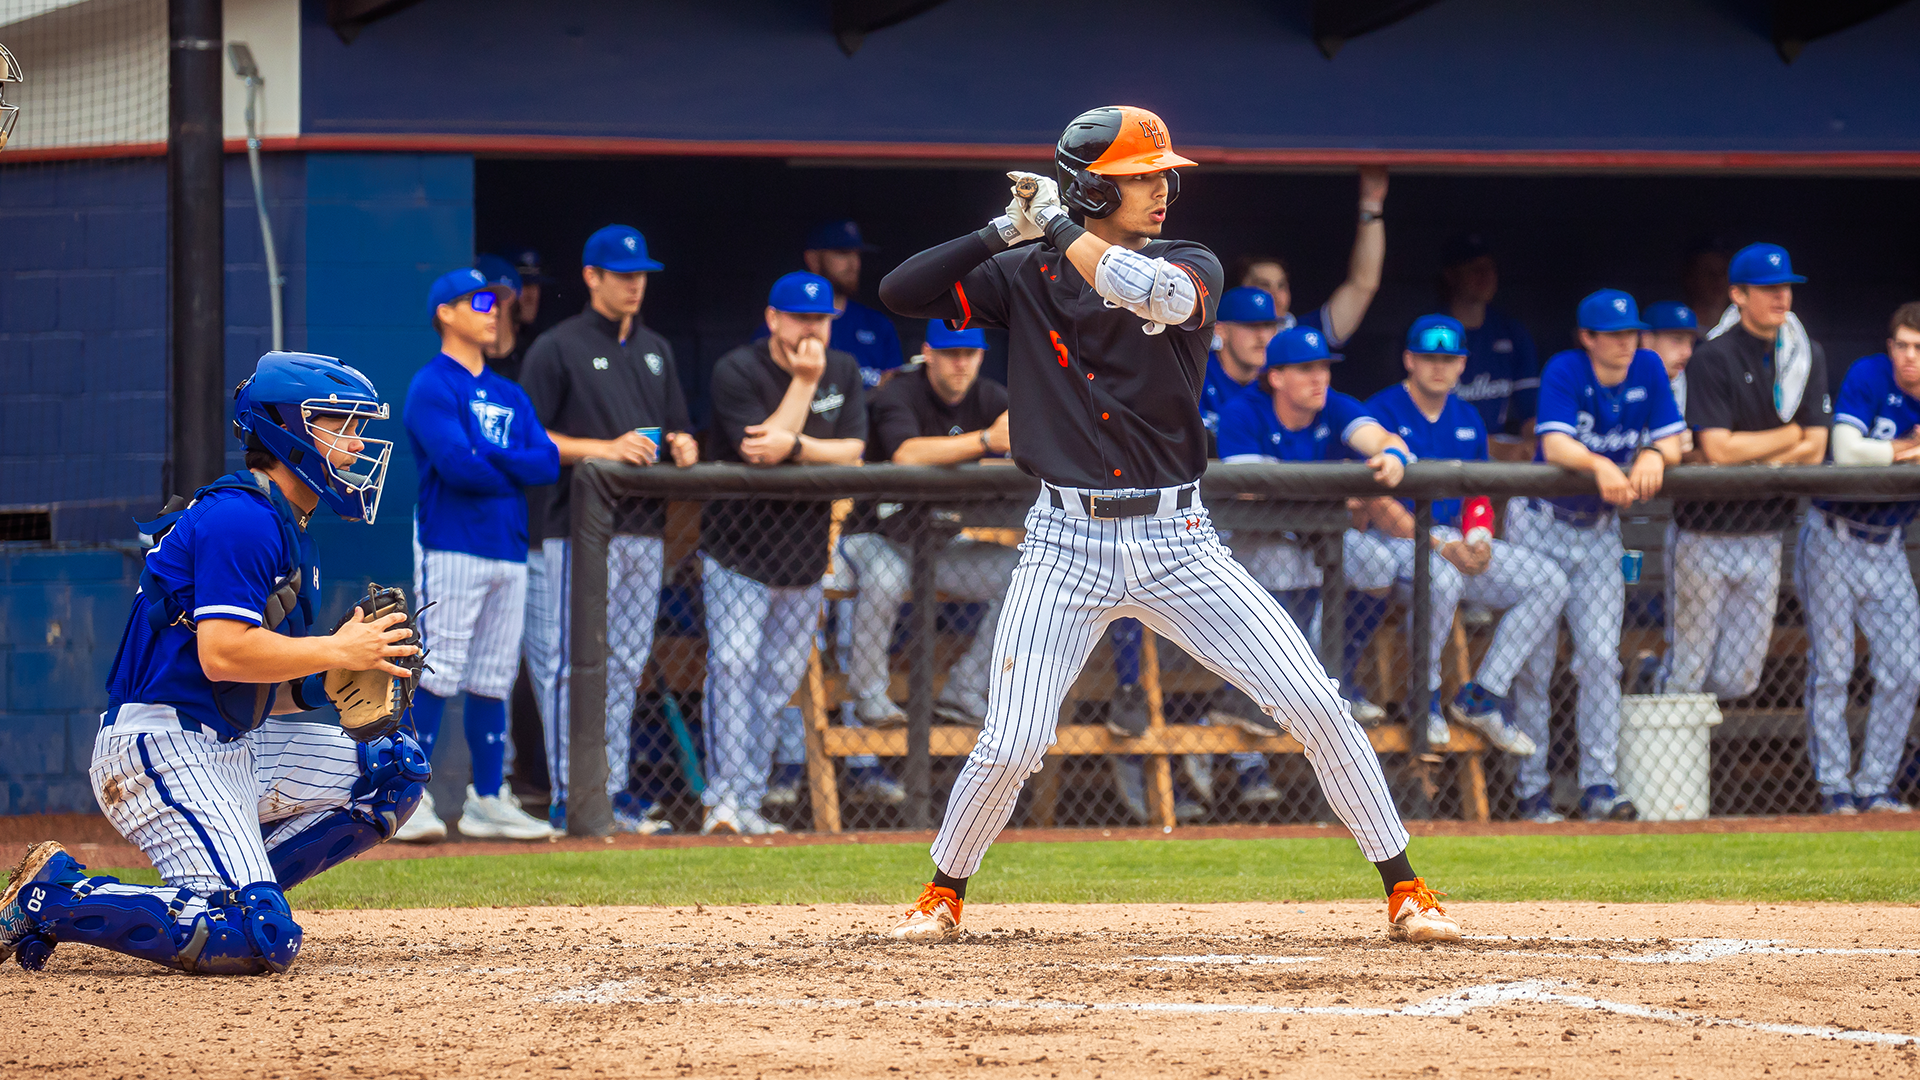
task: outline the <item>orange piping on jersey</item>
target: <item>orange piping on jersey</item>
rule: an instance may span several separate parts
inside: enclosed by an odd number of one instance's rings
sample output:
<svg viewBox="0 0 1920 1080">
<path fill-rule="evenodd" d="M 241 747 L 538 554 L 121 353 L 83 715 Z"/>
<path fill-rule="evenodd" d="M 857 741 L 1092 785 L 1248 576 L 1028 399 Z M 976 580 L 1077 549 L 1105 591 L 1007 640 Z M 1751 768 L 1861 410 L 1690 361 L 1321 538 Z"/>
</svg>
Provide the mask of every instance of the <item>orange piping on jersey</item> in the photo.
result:
<svg viewBox="0 0 1920 1080">
<path fill-rule="evenodd" d="M 954 291 L 962 310 L 962 316 L 957 325 L 951 327 L 956 331 L 965 330 L 971 319 L 971 310 L 963 286 L 960 282 L 955 282 Z"/>
</svg>

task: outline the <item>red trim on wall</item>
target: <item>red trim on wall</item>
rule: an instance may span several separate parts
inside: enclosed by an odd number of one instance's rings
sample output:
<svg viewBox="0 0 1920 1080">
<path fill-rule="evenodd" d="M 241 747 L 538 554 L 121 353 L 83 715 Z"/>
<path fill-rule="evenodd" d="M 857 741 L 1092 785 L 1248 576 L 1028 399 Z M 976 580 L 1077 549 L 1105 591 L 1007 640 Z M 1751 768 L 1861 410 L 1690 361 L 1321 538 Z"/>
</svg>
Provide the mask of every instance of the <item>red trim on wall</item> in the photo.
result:
<svg viewBox="0 0 1920 1080">
<path fill-rule="evenodd" d="M 1920 172 L 1920 151 L 1844 151 L 1822 152 L 1597 150 L 1506 151 L 1184 147 L 1180 151 L 1201 164 L 1290 169 L 1348 168 L 1372 163 L 1396 168 L 1494 172 L 1537 171 L 1708 172 Z M 270 152 L 438 152 L 510 157 L 636 157 L 669 156 L 793 158 L 940 163 L 1030 161 L 1049 159 L 1053 149 L 1047 145 L 797 141 L 679 140 L 577 136 L 314 134 L 262 139 L 262 148 Z M 164 156 L 164 142 L 49 149 L 12 149 L 0 156 L 2 163 Z M 245 152 L 244 139 L 225 142 L 228 153 Z"/>
</svg>

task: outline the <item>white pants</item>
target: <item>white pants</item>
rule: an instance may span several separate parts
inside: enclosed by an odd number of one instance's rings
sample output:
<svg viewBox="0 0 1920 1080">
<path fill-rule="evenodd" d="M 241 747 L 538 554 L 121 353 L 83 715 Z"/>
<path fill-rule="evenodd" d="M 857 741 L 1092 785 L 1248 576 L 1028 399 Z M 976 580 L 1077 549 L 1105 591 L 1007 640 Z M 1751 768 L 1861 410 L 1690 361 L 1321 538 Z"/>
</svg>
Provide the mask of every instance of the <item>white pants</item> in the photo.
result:
<svg viewBox="0 0 1920 1080">
<path fill-rule="evenodd" d="M 1621 676 L 1620 641 L 1624 612 L 1625 584 L 1619 568 L 1623 550 L 1616 516 L 1586 529 L 1554 518 L 1550 510 L 1533 508 L 1527 499 L 1511 500 L 1506 535 L 1514 543 L 1551 560 L 1564 574 L 1569 587 L 1564 613 L 1572 641 L 1572 670 L 1580 684 L 1576 720 L 1580 750 L 1578 777 L 1581 788 L 1614 784 L 1620 721 Z M 1539 749 L 1520 765 L 1517 788 L 1522 798 L 1533 797 L 1548 786 L 1547 758 L 1549 738 L 1546 713 L 1516 709 L 1516 719 Z M 1549 648 L 1541 681 L 1550 680 L 1553 655 Z"/>
<path fill-rule="evenodd" d="M 1233 537 L 1223 536 L 1222 540 L 1230 547 L 1236 560 L 1242 564 L 1257 583 L 1272 592 L 1289 592 L 1319 587 L 1323 582 L 1323 570 L 1316 564 L 1310 551 L 1300 544 L 1270 534 L 1244 533 Z"/>
<path fill-rule="evenodd" d="M 607 791 L 611 797 L 627 787 L 631 724 L 639 684 L 652 653 L 663 571 L 664 547 L 660 538 L 616 534 L 608 544 L 607 640 L 605 740 L 608 764 Z M 566 538 L 550 538 L 543 543 L 548 614 L 538 621 L 543 640 L 528 651 L 544 731 L 553 800 L 565 801 L 570 767 L 570 619 L 571 543 Z M 547 662 L 536 665 L 536 656 Z"/>
<path fill-rule="evenodd" d="M 1343 576 L 1352 588 L 1376 594 L 1391 588 L 1398 599 L 1410 605 L 1414 572 L 1414 540 L 1392 537 L 1376 530 L 1348 530 L 1343 539 Z M 1461 596 L 1463 574 L 1435 550 L 1430 550 L 1430 591 L 1428 681 L 1429 693 L 1437 692 L 1442 685 L 1441 660 L 1451 636 L 1454 613 Z M 1425 708 L 1425 703 L 1412 703 L 1416 712 Z"/>
<path fill-rule="evenodd" d="M 795 763 L 806 760 L 799 712 L 785 707 L 804 677 L 820 618 L 823 586 L 772 587 L 731 571 L 703 553 L 703 592 L 709 647 L 704 702 L 704 734 L 708 774 L 704 805 L 756 809 L 766 794 L 768 774 L 774 760 Z"/>
<path fill-rule="evenodd" d="M 842 536 L 840 543 L 841 556 L 854 573 L 858 592 L 852 604 L 851 635 L 848 664 L 851 691 L 856 699 L 886 695 L 891 681 L 888 657 L 896 617 L 911 591 L 911 561 L 907 547 L 873 532 Z M 936 588 L 951 599 L 986 603 L 986 609 L 976 628 L 971 647 L 950 669 L 942 697 L 980 716 L 987 709 L 988 669 L 1001 603 L 1020 555 L 1014 548 L 956 537 L 942 549 L 935 563 Z"/>
<path fill-rule="evenodd" d="M 483 558 L 464 553 L 421 548 L 415 541 L 415 596 L 420 612 L 418 621 L 430 668 L 422 674 L 419 687 L 443 699 L 464 691 L 480 696 L 504 700 L 510 696 L 517 673 L 525 615 L 528 567 L 523 563 Z"/>
<path fill-rule="evenodd" d="M 1850 793 L 1863 798 L 1888 792 L 1901 759 L 1920 693 L 1920 603 L 1900 532 L 1877 544 L 1853 535 L 1844 525 L 1836 527 L 1823 512 L 1815 508 L 1802 528 L 1796 553 L 1795 584 L 1805 608 L 1810 649 L 1807 697 L 1812 758 L 1823 795 Z M 1859 767 L 1849 780 L 1851 758 L 1850 735 L 1844 715 L 1855 658 L 1855 624 L 1867 636 L 1874 687 Z"/>
<path fill-rule="evenodd" d="M 1781 574 L 1782 537 L 1778 534 L 1726 535 L 1676 530 L 1669 547 L 1669 652 L 1663 689 L 1670 694 L 1710 692 L 1723 699 L 1743 697 L 1757 690 L 1772 631 Z"/>
<path fill-rule="evenodd" d="M 1302 741 L 1327 798 L 1370 861 L 1384 861 L 1403 851 L 1408 840 L 1373 749 L 1293 622 L 1219 542 L 1204 508 L 1175 509 L 1163 494 L 1161 516 L 1105 520 L 1086 517 L 1075 492 L 1063 491 L 1068 509 L 1055 509 L 1045 488 L 1026 520 L 1027 534 L 996 635 L 989 708 L 984 729 L 957 779 L 931 856 L 941 872 L 957 877 L 971 876 L 1011 816 L 1019 791 L 1055 742 L 1062 702 L 1100 635 L 1115 618 L 1134 617 L 1243 690 Z"/>
<path fill-rule="evenodd" d="M 122 705 L 114 724 L 97 733 L 89 774 L 97 800 L 113 826 L 147 856 L 168 886 L 189 889 L 200 895 L 276 880 L 268 851 L 323 816 L 348 805 L 350 788 L 362 777 L 354 742 L 336 726 L 300 723 L 270 716 L 259 729 L 223 744 L 210 731 L 182 731 L 174 709 L 165 705 Z M 179 917 L 189 921 L 205 907 L 198 906 Z"/>
</svg>

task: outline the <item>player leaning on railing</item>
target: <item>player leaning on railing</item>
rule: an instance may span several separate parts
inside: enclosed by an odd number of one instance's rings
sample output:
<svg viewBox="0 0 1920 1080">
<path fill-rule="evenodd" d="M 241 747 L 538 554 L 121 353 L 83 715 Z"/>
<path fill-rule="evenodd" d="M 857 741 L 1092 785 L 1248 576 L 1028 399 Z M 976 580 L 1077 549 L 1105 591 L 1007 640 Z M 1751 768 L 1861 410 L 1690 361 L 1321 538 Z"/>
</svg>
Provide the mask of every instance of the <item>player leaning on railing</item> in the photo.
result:
<svg viewBox="0 0 1920 1080">
<path fill-rule="evenodd" d="M 934 941 L 956 934 L 967 880 L 1012 814 L 1019 791 L 1052 745 L 1063 699 L 1100 634 L 1115 617 L 1135 617 L 1250 693 L 1274 735 L 1286 729 L 1304 743 L 1327 798 L 1384 878 L 1392 934 L 1417 940 L 1457 940 L 1461 932 L 1407 862 L 1407 837 L 1373 749 L 1296 626 L 1218 540 L 1198 492 L 1207 447 L 1198 401 L 1222 269 L 1212 252 L 1197 243 L 1159 239 L 1170 202 L 1179 194 L 1179 168 L 1195 164 L 1173 152 L 1161 119 L 1144 109 L 1106 106 L 1076 117 L 1058 142 L 1058 180 L 1016 172 L 1013 203 L 986 227 L 914 256 L 882 281 L 881 298 L 899 314 L 1008 329 L 1011 447 L 1016 465 L 1043 480 L 998 628 L 986 726 L 956 782 L 933 853 L 935 876 L 893 936 Z"/>
<path fill-rule="evenodd" d="M 327 635 L 310 634 L 320 576 L 307 522 L 322 501 L 344 519 L 373 521 L 393 444 L 361 436 L 362 423 L 389 415 L 372 384 L 359 372 L 330 357 L 273 351 L 236 391 L 235 422 L 248 466 L 196 491 L 192 502 L 140 527 L 158 540 L 150 551 L 107 688 L 110 704 L 95 742 L 90 773 L 97 799 L 113 825 L 149 858 L 166 884 L 149 888 L 91 875 L 52 840 L 33 847 L 0 896 L 0 953 L 38 971 L 59 942 L 87 943 L 191 972 L 242 974 L 286 971 L 303 940 L 283 891 L 387 839 L 418 802 L 430 771 L 420 747 L 399 728 L 424 658 L 399 591 L 374 589 Z M 318 707 L 331 699 L 346 729 L 274 719 Z"/>
</svg>

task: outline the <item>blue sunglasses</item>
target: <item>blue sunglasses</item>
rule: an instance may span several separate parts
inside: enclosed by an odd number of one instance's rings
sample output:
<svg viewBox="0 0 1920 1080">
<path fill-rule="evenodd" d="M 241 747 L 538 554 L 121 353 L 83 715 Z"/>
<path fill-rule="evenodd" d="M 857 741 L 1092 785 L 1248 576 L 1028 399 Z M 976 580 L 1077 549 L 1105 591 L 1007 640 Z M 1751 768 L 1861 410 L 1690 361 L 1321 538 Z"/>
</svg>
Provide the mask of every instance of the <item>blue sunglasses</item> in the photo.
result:
<svg viewBox="0 0 1920 1080">
<path fill-rule="evenodd" d="M 470 299 L 472 310 L 478 313 L 489 313 L 496 307 L 497 295 L 491 291 L 483 290 L 472 294 Z"/>
<path fill-rule="evenodd" d="M 1460 335 L 1449 326 L 1435 326 L 1424 329 L 1418 337 L 1418 353 L 1457 353 L 1463 351 L 1461 347 Z"/>
</svg>

